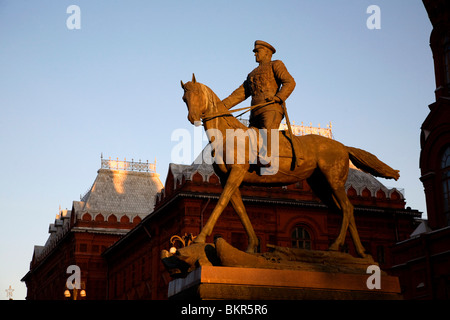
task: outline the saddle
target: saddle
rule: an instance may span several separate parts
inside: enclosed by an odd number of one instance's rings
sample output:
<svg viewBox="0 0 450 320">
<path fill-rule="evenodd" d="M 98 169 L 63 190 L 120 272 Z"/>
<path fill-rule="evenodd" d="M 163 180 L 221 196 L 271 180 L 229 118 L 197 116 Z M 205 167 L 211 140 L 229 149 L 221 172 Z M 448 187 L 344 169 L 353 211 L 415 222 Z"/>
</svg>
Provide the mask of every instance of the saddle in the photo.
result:
<svg viewBox="0 0 450 320">
<path fill-rule="evenodd" d="M 287 149 L 279 148 L 283 150 L 279 150 L 280 156 L 279 154 L 280 157 L 293 158 L 293 144 L 295 144 L 295 150 L 300 154 L 296 154 L 296 158 L 299 160 L 303 160 L 304 158 L 302 151 L 305 147 L 304 148 L 304 143 L 299 139 L 295 139 L 296 136 L 293 136 L 293 140 L 295 141 L 291 141 L 291 139 L 289 136 L 288 132 L 285 130 L 281 130 L 279 136 L 281 141 L 281 139 L 286 139 L 289 145 L 290 143 L 290 147 L 288 151 Z M 282 144 L 280 140 L 280 142 L 280 147 Z"/>
<path fill-rule="evenodd" d="M 294 164 L 294 159 L 293 144 L 294 144 L 298 154 L 295 154 L 298 162 L 304 158 L 304 157 L 300 150 L 304 150 L 303 142 L 299 139 L 293 139 L 294 141 L 291 140 L 287 131 L 283 130 L 284 131 L 279 131 L 278 142 L 278 157 L 283 158 L 292 158 Z M 259 146 L 259 137 L 257 137 L 257 131 L 249 130 L 248 132 L 249 138 L 250 148 L 253 152 L 253 160 L 258 159 L 257 163 L 264 167 L 269 160 L 272 154 L 267 155 L 267 146 Z M 273 145 L 273 139 L 272 142 Z"/>
</svg>

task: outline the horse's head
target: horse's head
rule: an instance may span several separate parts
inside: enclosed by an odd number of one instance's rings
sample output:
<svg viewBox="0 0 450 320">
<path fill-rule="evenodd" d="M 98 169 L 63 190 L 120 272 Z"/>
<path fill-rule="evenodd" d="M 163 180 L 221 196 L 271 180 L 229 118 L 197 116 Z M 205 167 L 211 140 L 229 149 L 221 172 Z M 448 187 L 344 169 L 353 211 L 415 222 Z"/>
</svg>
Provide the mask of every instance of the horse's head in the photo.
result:
<svg viewBox="0 0 450 320">
<path fill-rule="evenodd" d="M 188 119 L 192 124 L 199 125 L 201 124 L 201 120 L 205 115 L 207 111 L 208 107 L 208 98 L 205 86 L 197 82 L 193 73 L 192 81 L 185 84 L 181 81 L 181 85 L 184 91 L 183 100 L 186 104 L 188 109 Z"/>
</svg>

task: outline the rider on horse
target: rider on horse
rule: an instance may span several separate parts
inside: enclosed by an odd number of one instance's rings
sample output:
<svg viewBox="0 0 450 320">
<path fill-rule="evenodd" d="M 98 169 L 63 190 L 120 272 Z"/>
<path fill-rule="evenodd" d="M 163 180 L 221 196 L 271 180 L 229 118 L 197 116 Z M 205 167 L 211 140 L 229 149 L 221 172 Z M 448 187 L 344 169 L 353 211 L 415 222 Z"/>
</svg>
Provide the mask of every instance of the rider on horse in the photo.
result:
<svg viewBox="0 0 450 320">
<path fill-rule="evenodd" d="M 271 154 L 271 129 L 278 130 L 282 119 L 285 115 L 285 101 L 293 91 L 296 85 L 294 78 L 289 73 L 284 64 L 281 60 L 272 61 L 272 56 L 276 51 L 274 47 L 268 43 L 257 39 L 254 44 L 255 61 L 260 64 L 249 74 L 243 84 L 230 95 L 222 101 L 229 110 L 231 108 L 245 100 L 250 96 L 252 97 L 251 106 L 263 104 L 263 106 L 252 109 L 248 126 L 267 130 L 267 155 Z M 268 163 L 267 158 L 265 158 L 263 163 Z M 258 156 L 263 159 L 263 153 Z M 270 104 L 264 105 L 266 103 Z"/>
</svg>

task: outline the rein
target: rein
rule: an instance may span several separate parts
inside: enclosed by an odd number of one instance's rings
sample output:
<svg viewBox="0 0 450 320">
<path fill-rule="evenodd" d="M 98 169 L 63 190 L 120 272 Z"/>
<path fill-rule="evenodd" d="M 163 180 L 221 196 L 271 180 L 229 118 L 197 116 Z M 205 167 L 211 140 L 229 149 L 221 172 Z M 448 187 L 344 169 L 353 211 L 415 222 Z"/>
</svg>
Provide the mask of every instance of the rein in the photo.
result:
<svg viewBox="0 0 450 320">
<path fill-rule="evenodd" d="M 233 116 L 231 113 L 242 111 L 245 111 L 240 114 L 236 116 L 236 118 L 241 116 L 247 112 L 252 110 L 266 106 L 275 102 L 273 101 L 263 103 L 252 106 L 245 107 L 226 111 L 226 112 L 217 113 L 213 114 L 205 115 L 202 120 L 203 120 L 203 123 L 214 119 L 218 117 L 227 116 Z"/>
</svg>

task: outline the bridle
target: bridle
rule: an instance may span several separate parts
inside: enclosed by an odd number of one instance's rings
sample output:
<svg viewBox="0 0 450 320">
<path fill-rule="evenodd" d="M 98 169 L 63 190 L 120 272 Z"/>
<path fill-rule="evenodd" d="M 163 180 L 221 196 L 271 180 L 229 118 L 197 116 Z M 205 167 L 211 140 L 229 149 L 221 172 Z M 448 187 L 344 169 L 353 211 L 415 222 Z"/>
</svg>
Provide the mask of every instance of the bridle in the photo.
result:
<svg viewBox="0 0 450 320">
<path fill-rule="evenodd" d="M 203 123 L 205 123 L 211 120 L 221 117 L 233 117 L 232 113 L 243 111 L 243 112 L 236 116 L 234 117 L 238 118 L 244 114 L 252 110 L 258 109 L 274 103 L 276 102 L 272 100 L 259 104 L 255 105 L 221 112 L 206 114 L 202 114 L 201 119 Z M 211 96 L 207 91 L 207 87 L 203 85 L 200 86 L 201 90 L 203 93 L 213 105 L 215 104 L 211 97 Z M 183 87 L 184 90 L 187 91 L 186 88 Z"/>
<path fill-rule="evenodd" d="M 238 118 L 244 114 L 252 110 L 258 109 L 274 103 L 276 102 L 272 100 L 267 102 L 251 106 L 236 109 L 225 111 L 227 112 L 215 113 L 206 115 L 202 117 L 202 119 L 203 123 L 207 123 L 206 122 L 214 119 L 220 117 L 226 117 L 231 116 L 233 117 L 232 113 L 241 111 L 245 111 L 234 117 Z"/>
</svg>

